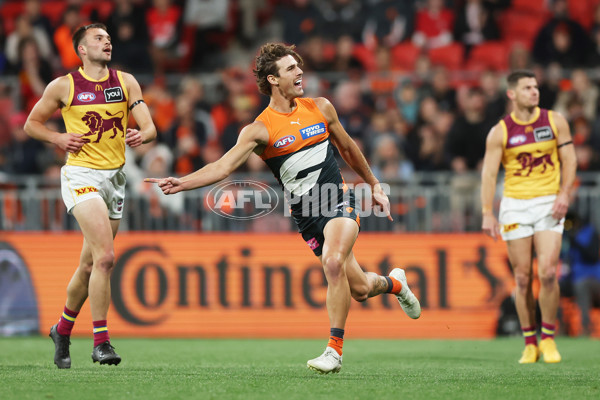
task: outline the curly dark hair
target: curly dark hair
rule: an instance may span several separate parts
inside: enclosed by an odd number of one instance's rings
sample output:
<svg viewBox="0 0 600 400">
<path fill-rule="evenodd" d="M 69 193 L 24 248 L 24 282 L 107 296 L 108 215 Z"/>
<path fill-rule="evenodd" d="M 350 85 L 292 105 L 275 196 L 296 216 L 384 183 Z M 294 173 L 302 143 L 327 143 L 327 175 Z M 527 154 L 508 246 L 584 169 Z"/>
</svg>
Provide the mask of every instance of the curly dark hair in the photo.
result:
<svg viewBox="0 0 600 400">
<path fill-rule="evenodd" d="M 296 45 L 287 45 L 279 43 L 268 43 L 261 46 L 259 53 L 256 58 L 255 63 L 256 68 L 253 70 L 259 90 L 263 94 L 270 96 L 272 92 L 271 85 L 266 78 L 270 75 L 278 76 L 278 68 L 276 62 L 280 59 L 288 55 L 292 55 L 301 66 L 303 63 L 303 58 L 294 50 Z"/>
</svg>

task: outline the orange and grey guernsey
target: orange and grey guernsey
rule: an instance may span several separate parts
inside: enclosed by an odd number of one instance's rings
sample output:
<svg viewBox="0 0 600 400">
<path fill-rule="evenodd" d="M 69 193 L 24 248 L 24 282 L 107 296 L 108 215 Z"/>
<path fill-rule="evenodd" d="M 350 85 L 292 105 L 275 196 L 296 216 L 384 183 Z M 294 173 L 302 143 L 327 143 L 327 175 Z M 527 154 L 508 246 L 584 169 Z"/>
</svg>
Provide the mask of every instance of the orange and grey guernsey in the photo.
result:
<svg viewBox="0 0 600 400">
<path fill-rule="evenodd" d="M 69 73 L 70 87 L 69 101 L 61 110 L 67 132 L 83 134 L 83 139 L 87 142 L 78 153 L 69 153 L 66 165 L 81 166 L 96 169 L 115 169 L 121 167 L 125 162 L 125 132 L 127 128 L 128 114 L 128 95 L 121 71 L 110 69 L 105 77 L 99 80 L 95 80 L 85 74 L 82 68 L 75 72 Z"/>
<path fill-rule="evenodd" d="M 512 113 L 501 120 L 500 124 L 503 130 L 503 150 L 502 163 L 505 170 L 504 189 L 503 196 L 518 199 L 528 199 L 548 195 L 558 194 L 560 186 L 560 162 L 557 149 L 557 130 L 553 118 L 553 112 L 548 110 L 537 107 L 533 118 L 529 121 L 520 121 Z"/>
<path fill-rule="evenodd" d="M 329 137 L 328 122 L 312 98 L 295 98 L 296 106 L 291 113 L 280 113 L 268 107 L 255 119 L 264 123 L 269 133 L 269 141 L 261 155 L 283 188 L 291 208 L 291 214 L 302 232 L 308 222 L 306 216 L 319 214 L 319 209 L 326 207 L 332 209 L 343 201 L 346 190 L 340 170 L 337 164 Z M 327 193 L 327 197 L 321 198 L 321 191 L 323 187 L 336 189 Z"/>
</svg>

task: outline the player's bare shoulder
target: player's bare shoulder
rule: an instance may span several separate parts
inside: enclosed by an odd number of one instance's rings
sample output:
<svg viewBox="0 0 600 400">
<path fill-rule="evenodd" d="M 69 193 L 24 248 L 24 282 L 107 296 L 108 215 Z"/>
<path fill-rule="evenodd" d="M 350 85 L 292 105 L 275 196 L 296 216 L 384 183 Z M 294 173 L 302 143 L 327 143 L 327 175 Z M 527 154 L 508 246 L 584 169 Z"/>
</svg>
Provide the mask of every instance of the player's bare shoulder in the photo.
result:
<svg viewBox="0 0 600 400">
<path fill-rule="evenodd" d="M 329 119 L 329 114 L 335 114 L 335 110 L 333 105 L 327 98 L 323 97 L 317 97 L 313 99 L 315 103 L 321 112 Z"/>
<path fill-rule="evenodd" d="M 489 143 L 502 143 L 504 134 L 504 130 L 503 121 L 501 120 L 493 126 L 488 133 L 486 141 Z"/>
<path fill-rule="evenodd" d="M 64 75 L 56 78 L 47 85 L 44 91 L 42 99 L 45 101 L 56 102 L 59 107 L 61 107 L 68 104 L 71 88 L 71 81 L 68 75 Z"/>
<path fill-rule="evenodd" d="M 267 128 L 265 124 L 261 121 L 254 121 L 243 128 L 240 132 L 238 139 L 238 143 L 242 142 L 246 142 L 248 143 L 252 142 L 256 145 L 254 151 L 257 154 L 261 154 L 264 147 L 268 144 L 269 140 L 269 133 Z"/>
</svg>

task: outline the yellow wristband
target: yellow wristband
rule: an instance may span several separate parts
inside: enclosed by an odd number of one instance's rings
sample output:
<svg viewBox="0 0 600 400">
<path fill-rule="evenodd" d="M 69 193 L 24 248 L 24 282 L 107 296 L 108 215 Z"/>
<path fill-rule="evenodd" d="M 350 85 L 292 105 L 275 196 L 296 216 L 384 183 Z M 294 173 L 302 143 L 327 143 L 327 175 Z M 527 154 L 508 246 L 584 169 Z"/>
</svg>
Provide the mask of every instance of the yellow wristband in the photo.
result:
<svg viewBox="0 0 600 400">
<path fill-rule="evenodd" d="M 490 206 L 483 206 L 482 209 L 482 214 L 484 214 L 492 212 L 492 207 Z"/>
</svg>

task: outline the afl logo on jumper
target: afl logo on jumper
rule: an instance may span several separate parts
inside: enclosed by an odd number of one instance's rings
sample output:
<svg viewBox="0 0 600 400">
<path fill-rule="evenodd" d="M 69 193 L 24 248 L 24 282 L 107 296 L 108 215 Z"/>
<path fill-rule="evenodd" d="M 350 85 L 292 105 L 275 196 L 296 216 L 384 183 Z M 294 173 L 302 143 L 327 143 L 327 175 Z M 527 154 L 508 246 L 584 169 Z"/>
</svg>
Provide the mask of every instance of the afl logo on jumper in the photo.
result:
<svg viewBox="0 0 600 400">
<path fill-rule="evenodd" d="M 88 92 L 83 92 L 77 95 L 77 99 L 82 102 L 90 102 L 94 100 L 95 100 L 96 97 L 94 93 Z"/>
<path fill-rule="evenodd" d="M 533 130 L 534 137 L 536 142 L 545 141 L 551 140 L 553 138 L 553 134 L 551 129 L 548 125 L 543 127 L 537 128 Z"/>
<path fill-rule="evenodd" d="M 295 136 L 293 135 L 288 135 L 276 141 L 273 146 L 276 148 L 283 148 L 288 146 L 295 142 Z"/>
<path fill-rule="evenodd" d="M 124 98 L 123 93 L 121 87 L 115 87 L 111 88 L 108 88 L 104 90 L 105 100 L 107 102 L 115 102 L 122 101 Z"/>
<path fill-rule="evenodd" d="M 525 143 L 527 139 L 525 135 L 518 135 L 511 137 L 509 140 L 509 144 L 514 146 L 517 145 Z"/>
</svg>

